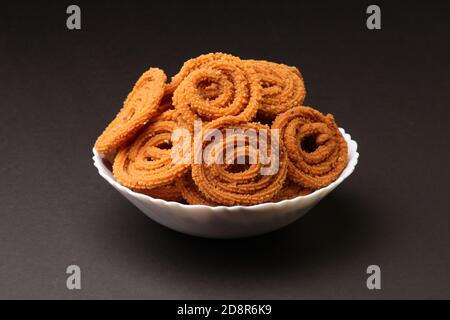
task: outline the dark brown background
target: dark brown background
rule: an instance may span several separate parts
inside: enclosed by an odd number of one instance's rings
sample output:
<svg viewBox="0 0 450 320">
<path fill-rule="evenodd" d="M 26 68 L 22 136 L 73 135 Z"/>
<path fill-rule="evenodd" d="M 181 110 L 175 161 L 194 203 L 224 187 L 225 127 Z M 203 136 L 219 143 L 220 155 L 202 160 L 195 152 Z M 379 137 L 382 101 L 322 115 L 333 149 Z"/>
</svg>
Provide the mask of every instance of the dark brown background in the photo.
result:
<svg viewBox="0 0 450 320">
<path fill-rule="evenodd" d="M 65 26 L 67 2 L 1 4 L 0 12 L 0 298 L 299 298 L 450 298 L 449 137 L 449 6 L 442 2 L 377 2 L 382 8 L 382 31 L 368 31 L 365 26 L 367 2 L 284 2 L 268 4 L 245 1 L 233 2 L 207 1 L 189 5 L 165 0 L 140 2 L 76 1 L 82 7 L 82 31 L 68 31 Z M 308 92 L 306 103 L 335 115 L 338 122 L 359 142 L 360 162 L 353 176 L 300 221 L 278 232 L 248 240 L 218 241 L 193 238 L 169 230 L 148 219 L 100 178 L 91 162 L 91 148 L 96 137 L 115 113 L 135 80 L 148 66 L 160 66 L 172 77 L 185 59 L 213 51 L 225 51 L 246 58 L 268 59 L 298 66 L 305 76 Z M 82 268 L 82 291 L 70 292 L 65 287 L 65 267 L 75 263 Z M 373 292 L 366 289 L 366 267 L 372 263 L 382 267 L 382 291 Z"/>
</svg>

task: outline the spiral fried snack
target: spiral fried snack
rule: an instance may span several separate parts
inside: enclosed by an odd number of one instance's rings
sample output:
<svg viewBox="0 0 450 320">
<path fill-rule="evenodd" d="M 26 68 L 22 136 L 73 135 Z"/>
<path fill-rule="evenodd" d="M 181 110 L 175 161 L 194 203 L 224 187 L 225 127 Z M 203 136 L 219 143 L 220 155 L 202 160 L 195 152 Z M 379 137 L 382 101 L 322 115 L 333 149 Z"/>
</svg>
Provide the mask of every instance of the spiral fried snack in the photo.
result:
<svg viewBox="0 0 450 320">
<path fill-rule="evenodd" d="M 157 198 L 162 199 L 168 201 L 172 201 L 179 202 L 183 200 L 183 197 L 179 188 L 175 183 L 173 183 L 168 185 L 160 187 L 147 190 L 134 190 L 136 191 L 150 196 L 153 198 Z"/>
<path fill-rule="evenodd" d="M 174 146 L 181 141 L 172 141 L 172 132 L 179 127 L 175 121 L 159 121 L 150 124 L 140 135 L 131 146 L 120 149 L 116 156 L 113 166 L 113 174 L 118 182 L 127 187 L 137 190 L 148 190 L 172 184 L 189 169 L 189 164 L 174 161 L 171 151 Z"/>
<path fill-rule="evenodd" d="M 253 205 L 269 201 L 281 189 L 286 178 L 287 170 L 287 155 L 278 139 L 273 139 L 272 134 L 269 127 L 256 123 L 250 123 L 239 117 L 227 116 L 211 122 L 205 126 L 201 137 L 195 137 L 197 145 L 201 145 L 206 162 L 199 163 L 195 160 L 192 166 L 192 177 L 199 190 L 205 197 L 218 204 L 231 205 Z M 214 132 L 214 129 L 219 130 L 227 137 L 224 141 L 216 141 L 209 143 L 209 132 Z M 257 141 L 252 140 L 252 132 L 258 132 Z M 267 133 L 266 137 L 261 136 L 262 132 Z"/>
<path fill-rule="evenodd" d="M 97 151 L 104 154 L 117 149 L 127 143 L 153 116 L 157 114 L 160 102 L 163 96 L 166 80 L 166 76 L 162 70 L 155 68 L 151 68 L 141 76 L 135 85 L 132 91 L 128 96 L 122 108 L 112 122 L 108 126 L 97 140 L 95 146 Z"/>
<path fill-rule="evenodd" d="M 262 89 L 259 83 L 259 78 L 255 70 L 238 58 L 232 56 L 220 54 L 213 54 L 213 55 L 202 56 L 188 63 L 183 68 L 179 75 L 174 78 L 176 82 L 181 81 L 174 92 L 173 101 L 175 107 L 179 110 L 186 122 L 191 123 L 199 119 L 209 121 L 225 116 L 239 116 L 248 121 L 254 118 L 261 100 Z"/>
<path fill-rule="evenodd" d="M 225 53 L 209 53 L 187 61 L 167 85 L 164 71 L 154 68 L 150 69 L 142 75 L 125 101 L 122 109 L 97 140 L 95 147 L 107 163 L 114 161 L 112 168 L 115 179 L 124 186 L 152 197 L 173 201 L 181 201 L 196 205 L 252 205 L 289 199 L 308 194 L 333 182 L 342 172 L 347 162 L 347 144 L 339 130 L 332 115 L 324 115 L 310 107 L 302 107 L 306 92 L 302 75 L 297 68 L 272 62 L 259 60 L 244 60 Z"/>
<path fill-rule="evenodd" d="M 190 171 L 181 178 L 177 180 L 176 184 L 181 193 L 182 197 L 186 200 L 188 204 L 194 205 L 198 205 L 217 206 L 218 204 L 210 200 L 203 195 L 199 190 L 197 186 L 194 182 L 192 178 L 192 174 Z"/>
<path fill-rule="evenodd" d="M 275 120 L 272 126 L 273 129 L 280 129 L 280 135 L 284 143 L 287 152 L 289 156 L 288 166 L 289 178 L 304 188 L 309 189 L 316 189 L 324 187 L 336 180 L 346 166 L 347 160 L 347 144 L 334 121 L 334 117 L 330 114 L 326 116 L 314 109 L 309 107 L 295 107 L 278 116 Z"/>
<path fill-rule="evenodd" d="M 306 93 L 304 82 L 301 73 L 297 68 L 271 62 L 259 60 L 246 60 L 246 63 L 250 65 L 259 75 L 262 88 L 262 99 L 259 110 L 264 116 L 274 119 L 278 114 L 282 113 L 295 106 L 299 106 L 303 103 Z"/>
<path fill-rule="evenodd" d="M 184 63 L 180 71 L 172 78 L 171 82 L 167 86 L 165 91 L 169 94 L 173 94 L 183 80 L 193 71 L 200 68 L 209 63 L 218 60 L 229 60 L 233 61 L 239 58 L 233 56 L 229 54 L 219 53 L 207 53 L 209 54 L 204 54 L 197 57 L 189 60 Z"/>
</svg>

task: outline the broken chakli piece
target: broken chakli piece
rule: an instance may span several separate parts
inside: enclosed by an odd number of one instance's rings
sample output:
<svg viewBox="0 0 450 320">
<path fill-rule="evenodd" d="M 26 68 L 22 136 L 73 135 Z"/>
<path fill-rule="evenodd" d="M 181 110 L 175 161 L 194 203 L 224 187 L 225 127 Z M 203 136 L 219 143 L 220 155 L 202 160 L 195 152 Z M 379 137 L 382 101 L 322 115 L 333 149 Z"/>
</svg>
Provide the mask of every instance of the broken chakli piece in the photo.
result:
<svg viewBox="0 0 450 320">
<path fill-rule="evenodd" d="M 151 68 L 140 77 L 115 119 L 110 123 L 95 143 L 95 150 L 111 159 L 113 176 L 122 185 L 150 197 L 196 205 L 219 206 L 248 206 L 291 199 L 306 195 L 335 181 L 347 165 L 347 144 L 338 128 L 332 114 L 324 115 L 316 109 L 303 106 L 306 93 L 303 77 L 298 68 L 273 62 L 257 60 L 244 60 L 228 54 L 210 53 L 188 60 L 170 83 L 166 83 L 166 75 L 159 68 Z M 222 133 L 223 140 L 217 141 L 208 136 L 210 131 Z M 252 142 L 247 132 L 265 132 L 265 136 L 257 135 L 256 143 Z M 186 137 L 174 134 L 180 128 L 192 134 Z M 199 134 L 195 135 L 195 121 L 201 121 L 202 127 Z M 184 161 L 174 161 L 174 154 L 181 151 Z"/>
</svg>

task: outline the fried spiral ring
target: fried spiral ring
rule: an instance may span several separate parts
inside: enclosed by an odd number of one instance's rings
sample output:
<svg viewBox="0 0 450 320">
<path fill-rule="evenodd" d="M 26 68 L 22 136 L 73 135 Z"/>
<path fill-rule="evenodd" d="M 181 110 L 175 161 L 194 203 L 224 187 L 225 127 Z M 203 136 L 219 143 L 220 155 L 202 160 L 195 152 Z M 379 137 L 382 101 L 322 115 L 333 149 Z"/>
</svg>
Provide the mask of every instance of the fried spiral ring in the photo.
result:
<svg viewBox="0 0 450 320">
<path fill-rule="evenodd" d="M 117 181 L 123 185 L 132 189 L 141 190 L 147 190 L 172 184 L 189 169 L 189 164 L 174 161 L 171 153 L 172 147 L 180 141 L 172 141 L 172 132 L 179 127 L 175 121 L 160 121 L 152 123 L 145 129 L 131 146 L 120 149 L 116 156 L 113 166 L 113 174 Z"/>
<path fill-rule="evenodd" d="M 306 95 L 306 91 L 303 78 L 300 72 L 297 68 L 272 62 L 260 60 L 245 60 L 259 75 L 262 88 L 262 99 L 259 111 L 265 116 L 273 119 L 279 114 L 284 112 L 293 107 L 302 105 Z"/>
<path fill-rule="evenodd" d="M 104 154 L 117 149 L 125 144 L 154 116 L 158 113 L 159 105 L 164 93 L 165 84 L 166 80 L 166 76 L 163 71 L 157 68 L 151 68 L 140 77 L 133 89 L 126 99 L 122 108 L 112 122 L 107 127 L 95 143 L 95 147 L 97 151 Z"/>
<path fill-rule="evenodd" d="M 293 108 L 278 116 L 271 127 L 275 129 L 280 129 L 280 135 L 283 140 L 286 150 L 289 156 L 289 162 L 288 166 L 289 178 L 304 188 L 311 189 L 316 189 L 324 187 L 336 180 L 344 169 L 347 163 L 348 149 L 346 142 L 339 130 L 331 113 L 326 116 L 311 107 L 302 107 Z"/>
<path fill-rule="evenodd" d="M 195 58 L 190 59 L 184 63 L 180 71 L 172 78 L 171 82 L 167 85 L 166 90 L 166 94 L 173 94 L 183 80 L 193 71 L 200 68 L 205 65 L 211 62 L 218 60 L 227 60 L 234 61 L 238 58 L 229 54 L 221 53 L 211 53 L 205 54 L 199 56 Z"/>
<path fill-rule="evenodd" d="M 276 140 L 276 147 L 272 142 L 270 128 L 258 123 L 250 123 L 239 117 L 227 116 L 211 122 L 205 126 L 201 137 L 195 137 L 196 141 L 202 146 L 202 150 L 206 150 L 211 145 L 206 138 L 210 129 L 217 129 L 223 132 L 236 128 L 235 134 L 227 135 L 222 144 L 216 143 L 219 150 L 212 148 L 210 153 L 206 153 L 206 158 L 214 160 L 209 163 L 199 163 L 195 161 L 192 166 L 192 178 L 202 194 L 207 198 L 216 203 L 226 205 L 253 205 L 269 201 L 281 189 L 286 178 L 287 170 L 287 155 L 282 145 Z M 256 144 L 249 143 L 245 134 L 239 133 L 239 130 L 253 130 L 259 133 L 265 130 L 267 137 L 267 153 L 272 161 L 264 163 L 260 152 L 263 141 L 260 135 Z M 253 162 L 245 160 L 247 167 L 238 171 L 233 170 L 240 154 L 253 159 Z M 272 156 L 278 161 L 278 168 L 270 174 L 262 175 L 261 169 L 275 165 Z M 219 162 L 224 156 L 224 150 L 230 147 L 234 148 L 230 159 L 228 151 L 223 164 Z"/>
<path fill-rule="evenodd" d="M 180 112 L 187 123 L 192 123 L 198 119 L 209 121 L 225 116 L 239 116 L 248 121 L 254 118 L 261 100 L 262 89 L 259 83 L 259 78 L 255 70 L 238 58 L 227 55 L 214 54 L 212 58 L 208 59 L 201 57 L 188 64 L 188 66 L 192 65 L 196 68 L 189 68 L 185 67 L 175 79 L 179 79 L 184 76 L 174 93 L 173 102 L 175 106 Z"/>
</svg>

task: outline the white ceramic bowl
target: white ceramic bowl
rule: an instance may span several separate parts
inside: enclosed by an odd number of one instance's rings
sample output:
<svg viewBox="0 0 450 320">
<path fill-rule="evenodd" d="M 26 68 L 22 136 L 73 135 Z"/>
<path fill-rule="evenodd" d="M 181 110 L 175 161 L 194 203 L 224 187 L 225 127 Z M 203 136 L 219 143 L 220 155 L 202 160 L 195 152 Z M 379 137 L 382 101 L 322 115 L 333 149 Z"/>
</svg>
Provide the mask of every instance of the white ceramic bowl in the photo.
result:
<svg viewBox="0 0 450 320">
<path fill-rule="evenodd" d="M 326 187 L 318 190 L 308 195 L 289 200 L 285 200 L 277 203 L 266 203 L 253 206 L 211 207 L 200 205 L 186 205 L 175 202 L 170 202 L 134 192 L 118 183 L 113 177 L 111 172 L 105 164 L 101 156 L 94 150 L 94 164 L 100 175 L 126 198 L 153 220 L 171 229 L 191 235 L 209 238 L 237 238 L 254 236 L 270 232 L 285 226 L 297 220 L 346 179 L 353 172 L 358 161 L 357 143 L 344 130 L 340 129 L 348 145 L 348 164 L 338 179 Z"/>
</svg>

